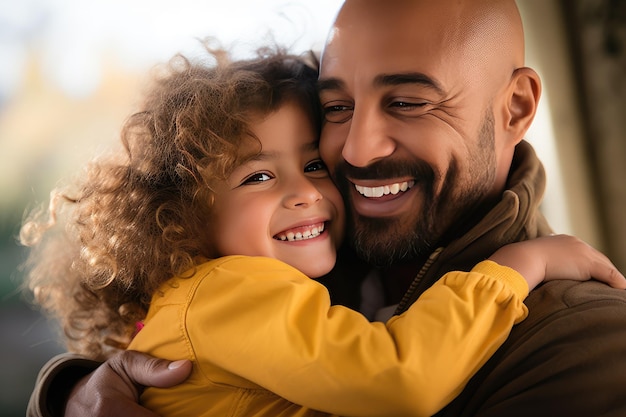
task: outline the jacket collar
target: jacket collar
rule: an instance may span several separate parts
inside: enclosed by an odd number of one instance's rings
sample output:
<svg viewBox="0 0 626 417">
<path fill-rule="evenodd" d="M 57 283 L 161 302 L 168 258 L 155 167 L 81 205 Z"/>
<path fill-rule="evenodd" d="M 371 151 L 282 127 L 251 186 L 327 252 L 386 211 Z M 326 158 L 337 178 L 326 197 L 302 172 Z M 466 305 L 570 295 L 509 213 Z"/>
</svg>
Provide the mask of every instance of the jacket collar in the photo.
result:
<svg viewBox="0 0 626 417">
<path fill-rule="evenodd" d="M 501 200 L 473 227 L 462 236 L 452 241 L 448 246 L 436 249 L 422 268 L 395 313 L 401 313 L 423 292 L 445 273 L 454 270 L 469 270 L 477 263 L 485 259 L 502 246 L 511 243 L 530 239 L 552 233 L 551 229 L 540 210 L 540 205 L 546 185 L 545 171 L 532 146 L 523 140 L 516 148 L 507 184 L 507 189 L 503 192 Z"/>
</svg>

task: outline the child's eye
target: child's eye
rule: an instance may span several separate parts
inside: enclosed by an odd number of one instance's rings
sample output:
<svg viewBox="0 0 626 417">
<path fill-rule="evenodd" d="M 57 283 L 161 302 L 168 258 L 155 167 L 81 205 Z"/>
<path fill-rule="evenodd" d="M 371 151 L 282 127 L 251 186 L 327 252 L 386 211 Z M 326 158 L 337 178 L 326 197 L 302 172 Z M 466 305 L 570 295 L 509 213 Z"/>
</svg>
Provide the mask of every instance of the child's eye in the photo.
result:
<svg viewBox="0 0 626 417">
<path fill-rule="evenodd" d="M 267 173 L 254 173 L 242 181 L 241 185 L 254 184 L 255 184 L 267 181 L 273 178 Z"/>
<path fill-rule="evenodd" d="M 304 171 L 305 173 L 321 171 L 327 171 L 327 167 L 323 161 L 321 160 L 316 160 L 309 163 L 305 166 Z"/>
</svg>

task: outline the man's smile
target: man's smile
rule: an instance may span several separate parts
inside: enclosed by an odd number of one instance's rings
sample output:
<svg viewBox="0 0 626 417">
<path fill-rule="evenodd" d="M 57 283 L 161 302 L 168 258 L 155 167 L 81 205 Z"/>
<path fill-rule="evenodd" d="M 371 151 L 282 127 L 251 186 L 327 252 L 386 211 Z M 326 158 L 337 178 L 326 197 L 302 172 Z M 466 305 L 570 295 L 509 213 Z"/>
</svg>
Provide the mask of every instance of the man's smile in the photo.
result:
<svg viewBox="0 0 626 417">
<path fill-rule="evenodd" d="M 369 198 L 379 198 L 389 194 L 396 195 L 401 192 L 404 192 L 411 188 L 415 183 L 414 179 L 408 181 L 398 182 L 386 185 L 372 187 L 354 184 L 356 190 L 362 195 Z"/>
<path fill-rule="evenodd" d="M 388 184 L 377 180 L 375 184 L 371 180 L 365 181 L 361 181 L 353 180 L 349 182 L 352 184 L 351 199 L 352 205 L 355 211 L 360 215 L 368 217 L 392 217 L 398 215 L 415 204 L 414 200 L 409 197 L 415 193 L 413 192 L 416 182 L 414 179 L 404 179 L 400 180 L 389 180 Z"/>
</svg>

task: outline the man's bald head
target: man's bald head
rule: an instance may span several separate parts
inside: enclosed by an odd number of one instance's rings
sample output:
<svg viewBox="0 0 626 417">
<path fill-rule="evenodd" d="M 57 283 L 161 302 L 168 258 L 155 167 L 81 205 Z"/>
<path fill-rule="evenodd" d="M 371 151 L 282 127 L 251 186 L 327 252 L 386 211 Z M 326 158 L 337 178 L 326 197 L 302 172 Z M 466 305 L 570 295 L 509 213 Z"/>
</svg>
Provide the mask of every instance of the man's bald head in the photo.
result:
<svg viewBox="0 0 626 417">
<path fill-rule="evenodd" d="M 489 84 L 493 86 L 494 77 L 508 76 L 517 68 L 524 66 L 524 38 L 522 22 L 515 1 L 509 0 L 346 0 L 340 11 L 328 37 L 327 47 L 322 57 L 322 62 L 326 59 L 331 59 L 333 41 L 348 37 L 351 44 L 357 43 L 362 39 L 377 42 L 381 48 L 393 47 L 392 43 L 399 38 L 410 39 L 414 45 L 416 40 L 423 40 L 423 48 L 432 48 L 432 53 L 426 56 L 433 60 L 450 59 L 451 71 L 458 71 L 461 67 L 465 71 L 471 71 L 475 83 L 484 77 L 490 80 Z M 363 37 L 364 31 L 378 36 Z M 443 52 L 453 47 L 454 51 Z M 374 48 L 378 46 L 369 44 Z"/>
</svg>

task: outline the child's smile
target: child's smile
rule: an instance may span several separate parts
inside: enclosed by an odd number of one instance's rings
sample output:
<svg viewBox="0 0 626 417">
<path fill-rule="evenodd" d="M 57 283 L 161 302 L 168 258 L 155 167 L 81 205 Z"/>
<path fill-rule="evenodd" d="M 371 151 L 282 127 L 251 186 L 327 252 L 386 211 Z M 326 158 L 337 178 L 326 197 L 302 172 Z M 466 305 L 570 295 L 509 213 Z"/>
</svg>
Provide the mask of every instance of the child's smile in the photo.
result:
<svg viewBox="0 0 626 417">
<path fill-rule="evenodd" d="M 291 242 L 311 239 L 320 236 L 324 231 L 325 223 L 323 222 L 316 223 L 302 226 L 296 226 L 292 228 L 286 230 L 274 236 L 275 239 L 283 241 L 287 241 Z"/>
</svg>

